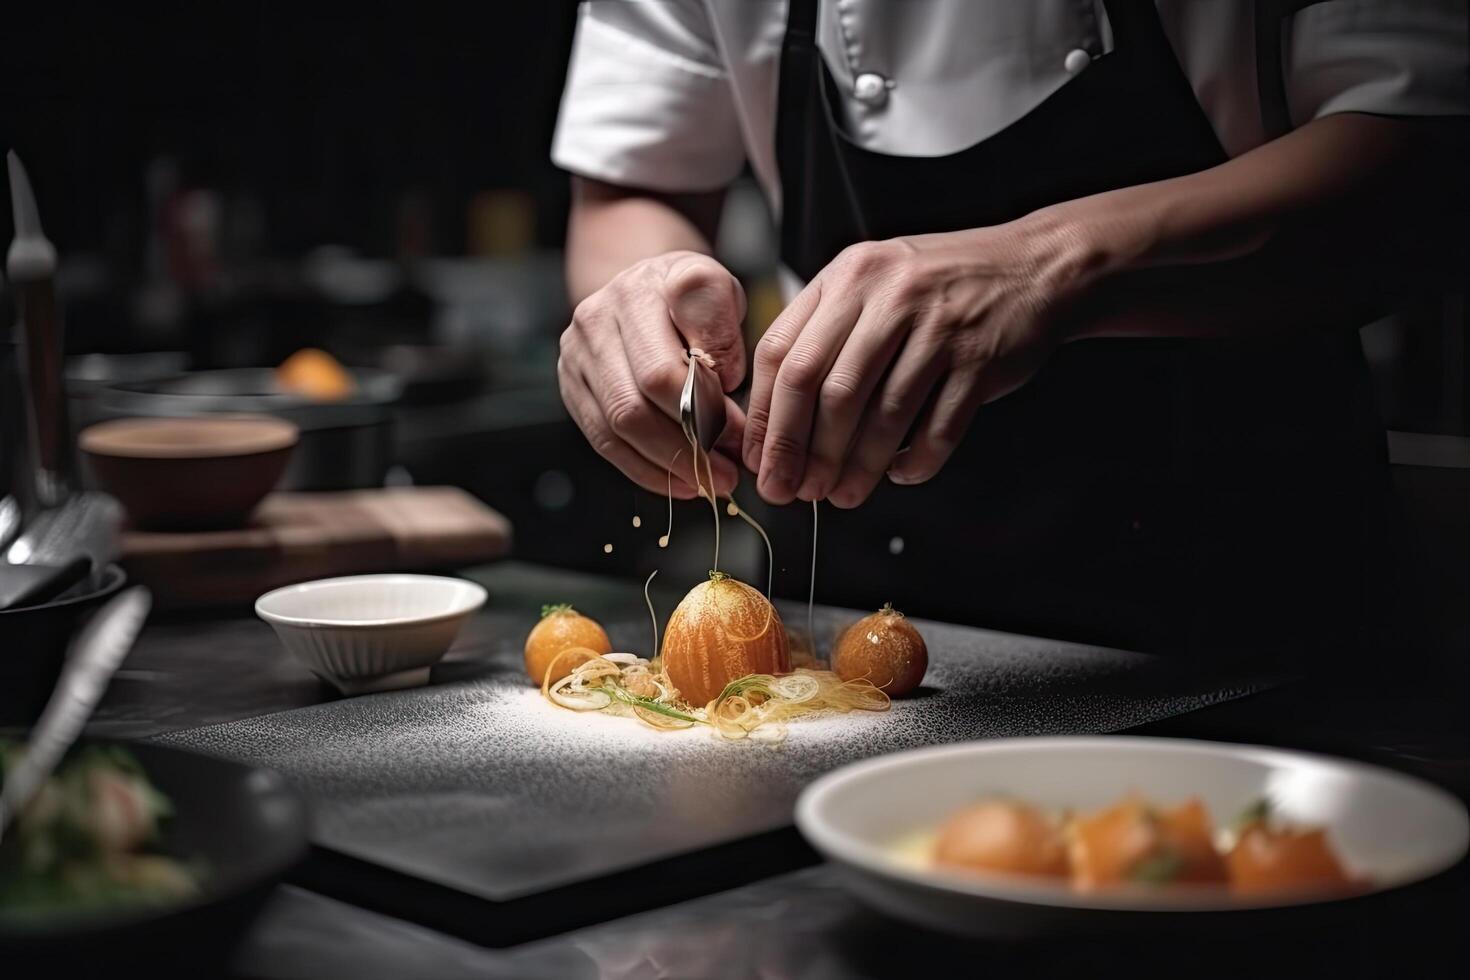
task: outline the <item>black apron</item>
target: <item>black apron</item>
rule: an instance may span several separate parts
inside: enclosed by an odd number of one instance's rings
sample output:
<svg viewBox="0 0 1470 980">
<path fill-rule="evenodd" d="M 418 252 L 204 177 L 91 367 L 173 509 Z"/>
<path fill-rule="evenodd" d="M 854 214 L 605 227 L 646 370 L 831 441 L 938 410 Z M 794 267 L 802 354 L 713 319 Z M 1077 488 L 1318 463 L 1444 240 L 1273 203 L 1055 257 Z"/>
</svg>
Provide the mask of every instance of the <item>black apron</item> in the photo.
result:
<svg viewBox="0 0 1470 980">
<path fill-rule="evenodd" d="M 885 484 L 857 511 L 823 507 L 818 593 L 826 601 L 873 607 L 886 600 L 915 614 L 1145 650 L 1242 657 L 1345 652 L 1365 639 L 1371 580 L 1381 552 L 1387 457 L 1356 332 L 1347 327 L 1258 342 L 1099 339 L 1065 344 L 1026 387 L 981 408 L 964 444 L 937 478 L 917 488 Z M 1151 1 L 1111 0 L 1105 4 L 1115 44 L 1024 117 L 974 146 L 940 157 L 901 157 L 869 151 L 850 140 L 834 109 L 841 97 L 815 42 L 817 0 L 791 0 L 781 61 L 777 145 L 783 199 L 782 260 L 806 280 L 852 242 L 999 224 L 1059 201 L 1206 169 L 1228 159 L 1178 63 Z M 803 594 L 806 570 L 793 560 L 779 573 L 781 593 Z M 787 540 L 800 540 L 800 508 L 787 508 L 776 518 Z"/>
</svg>

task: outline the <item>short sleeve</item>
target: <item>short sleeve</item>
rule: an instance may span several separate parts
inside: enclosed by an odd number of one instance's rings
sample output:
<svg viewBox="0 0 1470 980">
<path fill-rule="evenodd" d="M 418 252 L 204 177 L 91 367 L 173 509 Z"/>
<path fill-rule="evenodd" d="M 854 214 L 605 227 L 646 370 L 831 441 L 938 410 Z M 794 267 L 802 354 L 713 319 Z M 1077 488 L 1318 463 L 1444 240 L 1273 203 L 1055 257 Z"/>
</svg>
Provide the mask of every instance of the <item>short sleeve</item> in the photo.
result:
<svg viewBox="0 0 1470 980">
<path fill-rule="evenodd" d="M 705 7 L 697 0 L 596 0 L 581 5 L 569 69 L 552 144 L 552 160 L 561 168 L 606 182 L 672 192 L 712 190 L 726 185 L 739 174 L 746 156 L 727 71 L 720 57 Z"/>
<path fill-rule="evenodd" d="M 1286 79 L 1293 120 L 1298 124 L 1329 114 L 1352 111 L 1387 115 L 1424 116 L 1470 114 L 1470 25 L 1465 0 L 1327 0 L 1306 6 L 1293 17 Z"/>
</svg>

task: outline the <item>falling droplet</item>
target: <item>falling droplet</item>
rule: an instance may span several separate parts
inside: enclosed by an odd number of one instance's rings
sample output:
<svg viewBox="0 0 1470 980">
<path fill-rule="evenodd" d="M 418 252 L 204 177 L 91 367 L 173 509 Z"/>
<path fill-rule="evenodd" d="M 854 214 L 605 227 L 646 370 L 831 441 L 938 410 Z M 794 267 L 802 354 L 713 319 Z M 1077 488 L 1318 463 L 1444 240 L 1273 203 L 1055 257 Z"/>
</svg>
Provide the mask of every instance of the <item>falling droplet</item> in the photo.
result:
<svg viewBox="0 0 1470 980">
<path fill-rule="evenodd" d="M 733 517 L 740 516 L 740 509 L 733 499 L 728 502 L 726 510 L 728 515 Z"/>
<path fill-rule="evenodd" d="M 610 554 L 614 551 L 614 547 L 612 543 L 607 543 L 603 545 L 603 550 L 605 554 Z"/>
<path fill-rule="evenodd" d="M 632 526 L 635 528 L 641 528 L 641 517 L 635 514 L 632 518 Z"/>
<path fill-rule="evenodd" d="M 669 543 L 669 535 L 666 534 L 659 537 L 658 542 L 658 546 L 661 548 L 667 548 Z"/>
<path fill-rule="evenodd" d="M 888 547 L 890 554 L 895 556 L 900 555 L 904 551 L 905 543 L 903 538 L 899 536 L 895 536 L 890 539 Z"/>
</svg>

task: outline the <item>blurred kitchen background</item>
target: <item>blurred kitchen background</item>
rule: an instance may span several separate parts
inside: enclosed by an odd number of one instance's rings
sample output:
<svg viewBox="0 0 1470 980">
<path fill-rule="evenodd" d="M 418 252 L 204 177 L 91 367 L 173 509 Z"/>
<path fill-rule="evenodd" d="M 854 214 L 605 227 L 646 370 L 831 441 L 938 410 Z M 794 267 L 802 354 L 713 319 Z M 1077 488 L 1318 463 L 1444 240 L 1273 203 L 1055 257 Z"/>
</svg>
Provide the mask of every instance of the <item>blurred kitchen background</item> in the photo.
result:
<svg viewBox="0 0 1470 980">
<path fill-rule="evenodd" d="M 32 178 L 46 232 L 59 251 L 73 426 L 116 414 L 170 413 L 179 389 L 156 390 L 155 382 L 202 370 L 275 366 L 303 347 L 323 349 L 369 380 L 360 393 L 383 404 L 359 406 L 350 438 L 338 433 L 329 459 L 307 466 L 314 417 L 295 417 L 305 431 L 287 485 L 314 490 L 409 482 L 462 485 L 512 518 L 518 557 L 629 574 L 645 566 L 666 521 L 664 500 L 635 491 L 588 450 L 560 406 L 554 371 L 557 338 L 568 317 L 559 256 L 567 210 L 567 180 L 547 159 L 573 29 L 574 3 L 365 4 L 344 12 L 250 4 L 129 8 L 101 3 L 36 5 L 10 18 L 0 68 L 0 142 L 20 153 Z M 759 288 L 771 275 L 768 219 L 752 186 L 737 192 L 729 258 Z M 708 537 L 708 508 L 677 533 L 675 554 L 694 556 L 695 539 Z M 0 236 L 10 241 L 9 207 L 0 209 Z M 0 308 L 8 325 L 15 306 L 7 294 Z M 340 406 L 321 425 L 340 428 Z M 634 536 L 633 514 L 642 516 L 645 534 Z"/>
<path fill-rule="evenodd" d="M 590 451 L 561 408 L 554 377 L 556 341 L 569 316 L 560 271 L 568 182 L 547 160 L 575 15 L 571 1 L 521 3 L 439 4 L 362 3 L 340 13 L 309 5 L 57 3 L 7 10 L 0 67 L 0 141 L 20 154 L 31 174 L 46 231 L 59 250 L 72 425 L 123 414 L 173 413 L 169 399 L 189 398 L 191 371 L 275 367 L 301 348 L 321 348 L 360 374 L 357 411 L 321 419 L 300 412 L 303 440 L 287 480 L 295 487 L 322 489 L 389 484 L 451 484 L 465 488 L 512 519 L 518 558 L 640 577 L 661 563 L 667 575 L 694 575 L 708 563 L 709 510 L 676 507 L 675 549 L 659 554 L 665 501 L 634 489 Z M 1390 429 L 1431 436 L 1467 435 L 1466 308 L 1463 294 L 1428 297 L 1363 333 Z M 769 218 L 748 180 L 729 197 L 720 257 L 747 282 L 753 337 L 778 309 Z M 1410 435 L 1400 459 L 1434 478 L 1407 477 L 1411 493 L 1460 503 L 1470 491 L 1458 472 L 1470 458 L 1460 442 Z M 737 522 L 726 522 L 727 564 L 753 578 L 765 571 L 760 541 Z M 779 591 L 804 594 L 807 540 L 778 541 Z M 876 561 L 900 561 L 904 542 L 881 531 L 851 546 Z M 313 459 L 306 452 L 313 427 L 334 432 Z M 1470 508 L 1432 506 L 1459 526 Z M 10 209 L 0 207 L 0 236 L 10 241 Z M 0 314 L 8 324 L 15 306 L 6 294 Z M 761 513 L 751 489 L 744 503 Z"/>
</svg>

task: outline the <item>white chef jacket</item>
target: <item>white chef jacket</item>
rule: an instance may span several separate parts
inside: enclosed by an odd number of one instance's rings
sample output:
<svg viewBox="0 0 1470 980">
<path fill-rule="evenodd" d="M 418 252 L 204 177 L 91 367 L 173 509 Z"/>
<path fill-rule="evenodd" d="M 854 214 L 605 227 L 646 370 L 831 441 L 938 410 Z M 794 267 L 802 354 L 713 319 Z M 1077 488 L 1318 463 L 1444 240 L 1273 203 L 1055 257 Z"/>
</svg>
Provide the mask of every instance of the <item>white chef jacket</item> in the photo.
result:
<svg viewBox="0 0 1470 980">
<path fill-rule="evenodd" d="M 552 150 L 553 161 L 566 170 L 611 183 L 667 191 L 697 191 L 724 187 L 748 162 L 773 205 L 780 209 L 775 147 L 776 88 L 787 7 L 785 0 L 588 0 L 582 6 Z M 842 123 L 857 143 L 877 152 L 910 156 L 943 155 L 976 143 L 1021 117 L 1112 47 L 1111 32 L 1100 0 L 821 0 L 817 42 L 843 98 Z M 1295 124 L 1345 110 L 1401 116 L 1470 114 L 1470 61 L 1465 0 L 1324 0 L 1293 16 L 1283 54 L 1289 108 Z M 1251 0 L 1157 0 L 1162 24 L 1197 98 L 1228 155 L 1239 155 L 1264 141 L 1256 83 L 1253 7 Z"/>
</svg>

